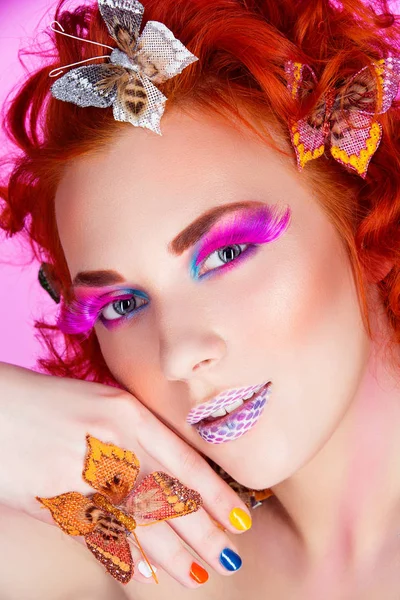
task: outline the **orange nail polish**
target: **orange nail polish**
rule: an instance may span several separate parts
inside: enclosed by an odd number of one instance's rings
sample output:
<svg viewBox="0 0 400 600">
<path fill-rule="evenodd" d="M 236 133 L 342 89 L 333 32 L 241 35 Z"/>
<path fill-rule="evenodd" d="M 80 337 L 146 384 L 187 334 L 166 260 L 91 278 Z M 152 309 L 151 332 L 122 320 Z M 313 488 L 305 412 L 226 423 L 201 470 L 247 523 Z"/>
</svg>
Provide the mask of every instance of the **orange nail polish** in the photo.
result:
<svg viewBox="0 0 400 600">
<path fill-rule="evenodd" d="M 209 576 L 208 572 L 200 565 L 198 563 L 194 562 L 193 562 L 191 566 L 190 575 L 192 579 L 198 583 L 202 584 L 206 582 L 208 580 Z"/>
</svg>

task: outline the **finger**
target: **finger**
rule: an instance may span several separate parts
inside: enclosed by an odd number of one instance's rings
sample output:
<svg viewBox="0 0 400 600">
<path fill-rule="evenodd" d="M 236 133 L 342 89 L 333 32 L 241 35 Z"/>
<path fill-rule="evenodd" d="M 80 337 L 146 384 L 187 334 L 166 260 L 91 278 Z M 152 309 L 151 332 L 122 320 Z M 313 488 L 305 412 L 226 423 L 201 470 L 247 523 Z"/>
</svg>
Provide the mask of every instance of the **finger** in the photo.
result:
<svg viewBox="0 0 400 600">
<path fill-rule="evenodd" d="M 142 547 L 149 561 L 157 565 L 182 585 L 188 588 L 193 589 L 197 588 L 204 584 L 208 579 L 208 572 L 192 555 L 184 546 L 177 534 L 169 527 L 166 522 L 160 522 L 154 524 L 149 527 L 138 527 L 135 532 Z"/>
<path fill-rule="evenodd" d="M 155 561 L 146 560 L 141 553 L 139 549 L 134 542 L 130 535 L 127 540 L 130 542 L 130 546 L 134 568 L 134 573 L 132 579 L 140 583 L 149 584 L 158 582 L 157 574 L 159 571 L 159 566 L 154 564 Z M 153 578 L 152 569 L 155 574 L 157 581 Z"/>
<path fill-rule="evenodd" d="M 192 448 L 164 425 L 153 415 L 146 413 L 146 417 L 142 419 L 137 431 L 137 440 L 144 450 L 155 460 L 162 465 L 162 470 L 176 477 L 188 487 L 197 490 L 203 498 L 204 506 L 209 514 L 228 531 L 232 533 L 241 533 L 251 528 L 251 518 L 249 510 L 244 502 L 228 484 L 221 479 L 195 449 Z M 149 444 L 148 440 L 157 440 L 157 444 Z"/>
<path fill-rule="evenodd" d="M 216 571 L 223 575 L 231 575 L 241 567 L 242 563 L 237 547 L 223 531 L 214 524 L 205 510 L 202 509 L 197 512 L 178 519 L 173 519 L 167 522 L 170 526 L 179 536 L 192 549 L 209 565 Z"/>
</svg>

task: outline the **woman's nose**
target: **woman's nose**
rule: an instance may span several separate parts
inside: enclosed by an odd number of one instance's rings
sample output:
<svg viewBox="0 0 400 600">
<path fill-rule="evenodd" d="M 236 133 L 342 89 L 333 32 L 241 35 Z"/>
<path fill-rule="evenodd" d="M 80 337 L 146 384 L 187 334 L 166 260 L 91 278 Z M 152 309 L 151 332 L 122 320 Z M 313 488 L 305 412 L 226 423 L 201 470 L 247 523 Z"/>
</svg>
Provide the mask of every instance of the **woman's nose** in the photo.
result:
<svg viewBox="0 0 400 600">
<path fill-rule="evenodd" d="M 166 379 L 186 381 L 217 365 L 226 353 L 226 343 L 210 324 L 205 321 L 198 312 L 191 317 L 187 309 L 178 314 L 165 316 L 165 323 L 160 332 L 160 365 Z"/>
</svg>

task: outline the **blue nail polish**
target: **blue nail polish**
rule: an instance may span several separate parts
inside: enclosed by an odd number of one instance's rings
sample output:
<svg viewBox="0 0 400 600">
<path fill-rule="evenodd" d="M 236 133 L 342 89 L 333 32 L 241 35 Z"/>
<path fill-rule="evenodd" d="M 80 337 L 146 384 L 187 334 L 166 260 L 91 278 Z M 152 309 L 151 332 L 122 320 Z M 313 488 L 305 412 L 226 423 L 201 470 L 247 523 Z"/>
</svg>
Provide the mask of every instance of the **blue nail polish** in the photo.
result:
<svg viewBox="0 0 400 600">
<path fill-rule="evenodd" d="M 221 565 L 229 571 L 237 571 L 242 565 L 242 560 L 238 554 L 229 548 L 225 548 L 221 553 L 219 558 Z"/>
</svg>

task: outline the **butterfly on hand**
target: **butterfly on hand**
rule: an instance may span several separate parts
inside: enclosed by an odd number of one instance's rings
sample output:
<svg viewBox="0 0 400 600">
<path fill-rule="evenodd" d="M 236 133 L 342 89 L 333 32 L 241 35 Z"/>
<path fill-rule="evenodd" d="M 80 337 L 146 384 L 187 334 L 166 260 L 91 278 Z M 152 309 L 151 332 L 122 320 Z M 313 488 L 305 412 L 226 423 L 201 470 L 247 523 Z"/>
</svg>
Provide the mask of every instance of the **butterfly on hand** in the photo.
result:
<svg viewBox="0 0 400 600">
<path fill-rule="evenodd" d="M 135 126 L 145 127 L 161 135 L 159 124 L 164 111 L 164 105 L 167 99 L 154 84 L 160 84 L 182 72 L 187 66 L 198 60 L 173 34 L 164 24 L 156 21 L 148 21 L 140 36 L 139 34 L 144 8 L 142 4 L 136 0 L 98 0 L 99 9 L 110 35 L 117 44 L 118 48 L 113 48 L 111 54 L 103 56 L 110 59 L 109 63 L 87 65 L 70 70 L 51 86 L 51 93 L 55 98 L 84 107 L 92 106 L 102 108 L 113 106 L 114 120 L 129 122 Z"/>
<path fill-rule="evenodd" d="M 357 172 L 361 177 L 365 178 L 370 160 L 378 148 L 382 135 L 382 127 L 375 116 L 388 111 L 397 95 L 400 81 L 400 59 L 390 57 L 372 62 L 371 67 L 365 67 L 336 88 L 327 91 L 307 117 L 291 123 L 290 128 L 291 140 L 295 150 L 299 171 L 303 168 L 307 162 L 321 156 L 328 146 L 332 156 L 343 165 Z M 308 65 L 287 60 L 285 67 L 287 78 L 287 86 L 293 97 L 301 101 L 316 88 L 317 80 L 315 73 Z"/>
<path fill-rule="evenodd" d="M 137 526 L 141 526 L 186 515 L 197 511 L 202 505 L 202 499 L 199 493 L 186 487 L 178 480 L 162 472 L 151 473 L 135 486 L 140 467 L 139 461 L 133 452 L 122 449 L 110 443 L 104 443 L 87 434 L 86 438 L 88 449 L 83 472 L 83 479 L 98 492 L 89 497 L 76 492 L 69 492 L 50 498 L 37 497 L 38 501 L 51 511 L 52 517 L 60 528 L 69 535 L 84 536 L 88 548 L 114 578 L 125 584 L 132 578 L 134 567 L 128 537 L 131 533 L 138 543 L 134 530 Z M 156 577 L 146 557 L 144 556 L 156 581 Z"/>
</svg>

